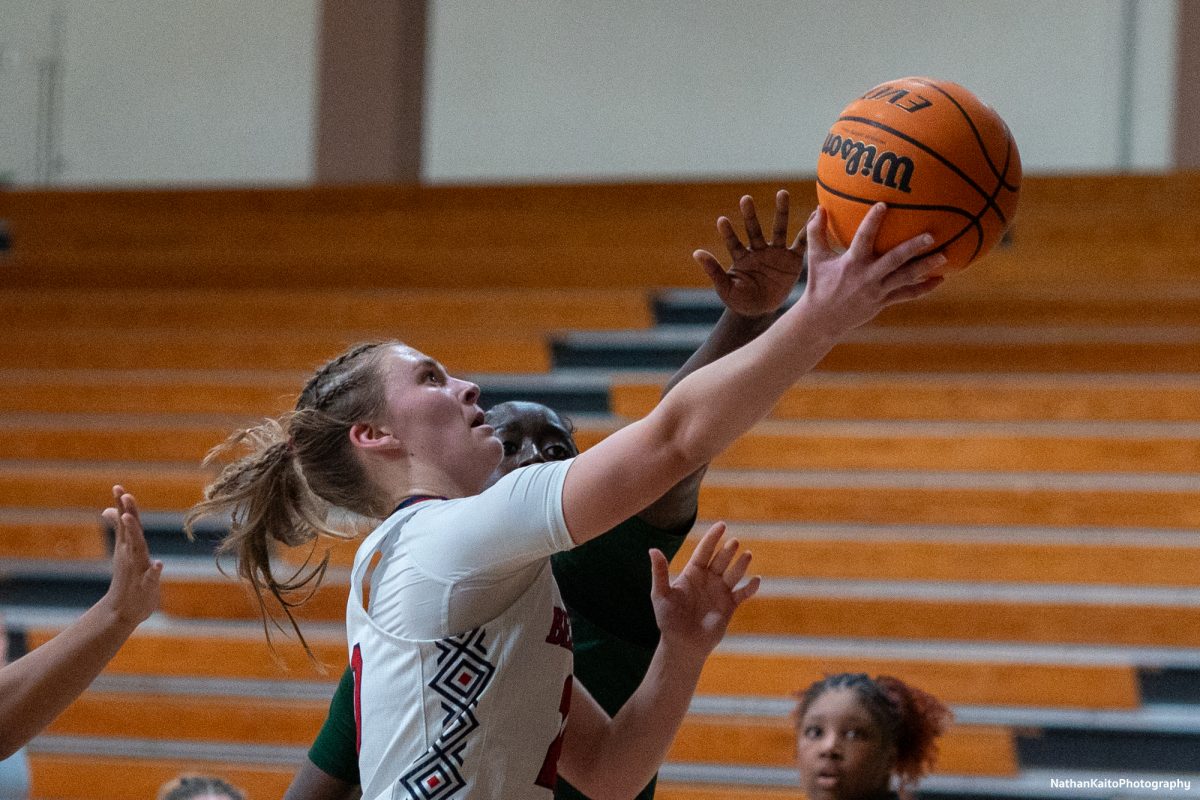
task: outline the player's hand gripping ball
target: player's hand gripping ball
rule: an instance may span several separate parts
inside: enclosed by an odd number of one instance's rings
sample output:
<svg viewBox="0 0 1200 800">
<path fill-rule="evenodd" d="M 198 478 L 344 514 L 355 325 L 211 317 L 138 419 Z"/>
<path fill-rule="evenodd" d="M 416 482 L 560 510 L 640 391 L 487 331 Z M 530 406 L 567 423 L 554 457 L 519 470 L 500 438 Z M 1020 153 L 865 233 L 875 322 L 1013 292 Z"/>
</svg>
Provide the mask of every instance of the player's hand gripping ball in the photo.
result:
<svg viewBox="0 0 1200 800">
<path fill-rule="evenodd" d="M 955 273 L 991 250 L 1014 219 L 1022 175 L 1018 148 L 1001 116 L 963 87 L 946 81 L 912 76 L 878 85 L 847 105 L 831 128 L 819 154 L 817 169 L 817 198 L 828 213 L 830 232 L 835 241 L 847 247 L 867 211 L 878 201 L 890 206 L 874 247 L 880 253 L 927 231 L 936 239 L 933 251 L 945 254 L 947 262 L 936 274 Z"/>
</svg>

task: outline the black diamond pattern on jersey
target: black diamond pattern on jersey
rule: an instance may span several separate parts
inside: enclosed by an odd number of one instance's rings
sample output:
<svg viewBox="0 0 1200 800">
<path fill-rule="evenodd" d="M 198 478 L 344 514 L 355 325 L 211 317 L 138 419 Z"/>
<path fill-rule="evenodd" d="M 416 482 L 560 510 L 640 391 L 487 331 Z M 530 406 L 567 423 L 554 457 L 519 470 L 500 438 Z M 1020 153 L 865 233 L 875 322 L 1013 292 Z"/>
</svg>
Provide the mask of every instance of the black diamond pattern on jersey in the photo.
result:
<svg viewBox="0 0 1200 800">
<path fill-rule="evenodd" d="M 446 800 L 467 784 L 460 771 L 463 764 L 463 752 L 470 736 L 480 725 L 474 711 L 480 698 L 495 674 L 495 667 L 488 659 L 484 629 L 480 628 L 436 642 L 438 670 L 428 685 L 442 699 L 443 729 L 430 748 L 399 780 L 410 798 L 422 800 Z"/>
</svg>

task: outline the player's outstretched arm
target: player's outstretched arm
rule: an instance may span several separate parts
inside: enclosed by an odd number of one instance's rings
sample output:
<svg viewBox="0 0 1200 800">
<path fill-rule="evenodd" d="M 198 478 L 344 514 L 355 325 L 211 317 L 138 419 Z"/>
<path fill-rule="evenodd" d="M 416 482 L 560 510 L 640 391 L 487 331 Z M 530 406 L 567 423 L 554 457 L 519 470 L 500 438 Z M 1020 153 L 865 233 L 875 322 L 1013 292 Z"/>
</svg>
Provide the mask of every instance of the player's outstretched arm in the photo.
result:
<svg viewBox="0 0 1200 800">
<path fill-rule="evenodd" d="M 115 530 L 112 581 L 106 594 L 77 620 L 44 645 L 0 670 L 0 758 L 7 757 L 36 735 L 80 695 L 108 663 L 137 626 L 151 615 L 158 606 L 162 563 L 150 558 L 134 497 L 119 486 L 114 486 L 115 507 L 104 510 L 104 517 Z"/>
<path fill-rule="evenodd" d="M 759 222 L 753 197 L 744 195 L 739 202 L 747 239 L 744 244 L 727 216 L 719 217 L 716 224 L 730 258 L 730 268 L 726 270 L 716 256 L 705 250 L 696 250 L 692 256 L 706 272 L 725 308 L 717 323 L 701 345 L 665 385 L 664 396 L 686 376 L 747 344 L 769 327 L 797 284 L 805 268 L 806 228 L 802 226 L 791 245 L 787 245 L 790 196 L 785 189 L 776 193 L 771 237 L 768 241 Z M 672 530 L 688 523 L 695 516 L 701 482 L 707 469 L 705 465 L 678 483 L 638 515 L 644 521 L 662 530 Z"/>
<path fill-rule="evenodd" d="M 284 796 L 284 800 L 357 800 L 362 797 L 359 785 L 349 783 L 325 772 L 310 760 L 306 758 L 294 777 Z"/>
<path fill-rule="evenodd" d="M 560 773 L 585 794 L 598 800 L 633 797 L 648 783 L 660 767 L 686 713 L 706 659 L 724 635 L 730 619 L 737 607 L 757 591 L 760 580 L 756 577 L 740 585 L 752 558 L 748 551 L 739 552 L 736 539 L 722 543 L 725 525 L 717 522 L 702 537 L 683 571 L 671 581 L 666 560 L 661 551 L 651 551 L 653 577 L 652 600 L 662 636 L 648 671 L 637 691 L 611 719 L 576 681 L 559 764 Z"/>
<path fill-rule="evenodd" d="M 873 319 L 883 308 L 927 294 L 942 281 L 929 274 L 945 262 L 943 254 L 921 255 L 934 244 L 930 235 L 916 236 L 879 256 L 874 255 L 874 242 L 887 208 L 881 203 L 869 211 L 847 251 L 838 255 L 827 243 L 825 212 L 819 208 L 808 223 L 808 281 L 805 294 L 756 340 L 685 377 L 647 417 L 621 429 L 576 458 L 567 475 L 563 492 L 564 516 L 572 539 L 578 544 L 598 536 L 653 502 L 678 482 L 707 463 L 763 417 L 791 385 L 815 366 L 845 334 Z"/>
</svg>

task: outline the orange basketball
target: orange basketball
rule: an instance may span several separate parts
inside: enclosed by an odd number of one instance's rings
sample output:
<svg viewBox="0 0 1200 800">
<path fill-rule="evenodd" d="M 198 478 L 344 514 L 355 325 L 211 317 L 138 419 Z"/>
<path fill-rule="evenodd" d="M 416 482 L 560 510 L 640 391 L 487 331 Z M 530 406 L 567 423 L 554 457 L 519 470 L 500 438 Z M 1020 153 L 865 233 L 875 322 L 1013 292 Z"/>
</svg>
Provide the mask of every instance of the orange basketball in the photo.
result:
<svg viewBox="0 0 1200 800">
<path fill-rule="evenodd" d="M 1019 151 L 1005 123 L 995 111 L 962 86 L 950 82 L 910 76 L 876 86 L 846 106 L 831 128 L 819 155 L 817 169 L 817 198 L 828 213 L 830 232 L 838 245 L 847 246 L 869 208 L 880 200 L 890 206 L 874 248 L 879 254 L 910 238 L 929 231 L 935 238 L 936 249 L 949 259 L 940 274 L 958 271 L 990 251 L 1014 218 L 1022 174 Z"/>
</svg>

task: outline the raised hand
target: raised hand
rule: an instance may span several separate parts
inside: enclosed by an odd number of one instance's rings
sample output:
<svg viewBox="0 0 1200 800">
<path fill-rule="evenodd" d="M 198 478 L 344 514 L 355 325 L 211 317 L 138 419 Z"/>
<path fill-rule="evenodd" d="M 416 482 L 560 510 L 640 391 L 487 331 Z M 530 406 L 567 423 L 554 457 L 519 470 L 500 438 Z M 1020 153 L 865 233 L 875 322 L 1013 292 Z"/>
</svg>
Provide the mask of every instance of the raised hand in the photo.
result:
<svg viewBox="0 0 1200 800">
<path fill-rule="evenodd" d="M 806 228 L 801 228 L 790 247 L 786 245 L 790 199 L 786 189 L 777 192 L 771 239 L 769 243 L 764 237 L 752 198 L 748 195 L 742 197 L 739 204 L 747 236 L 748 246 L 743 244 L 729 219 L 723 216 L 718 218 L 717 227 L 733 262 L 727 272 L 716 257 L 704 250 L 696 250 L 692 255 L 712 281 L 718 295 L 727 308 L 743 316 L 754 317 L 773 313 L 783 305 L 802 274 L 805 266 Z"/>
<path fill-rule="evenodd" d="M 751 553 L 747 551 L 738 552 L 739 544 L 735 538 L 720 545 L 727 526 L 719 521 L 704 534 L 682 572 L 671 581 L 665 556 L 657 548 L 650 551 L 652 574 L 651 598 L 663 641 L 681 650 L 687 649 L 705 658 L 723 637 L 731 617 L 739 605 L 757 592 L 761 581 L 757 576 L 738 587 L 751 561 Z"/>
<path fill-rule="evenodd" d="M 114 506 L 106 509 L 101 514 L 114 531 L 113 574 L 109 589 L 102 601 L 107 604 L 120 620 L 134 626 L 144 621 L 158 608 L 160 596 L 160 579 L 163 566 L 162 562 L 150 558 L 135 498 L 119 485 L 113 486 Z"/>
<path fill-rule="evenodd" d="M 934 245 L 932 236 L 925 234 L 909 239 L 879 256 L 874 253 L 875 240 L 887 211 L 886 204 L 878 203 L 868 211 L 847 250 L 839 255 L 828 243 L 826 210 L 818 208 L 808 222 L 808 279 L 803 300 L 822 321 L 822 325 L 836 336 L 869 322 L 886 307 L 925 295 L 941 284 L 944 278 L 929 275 L 947 261 L 941 253 L 922 255 Z"/>
</svg>

